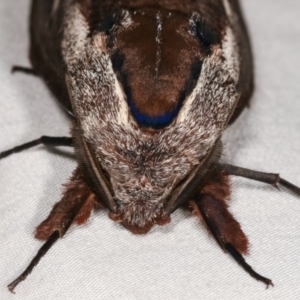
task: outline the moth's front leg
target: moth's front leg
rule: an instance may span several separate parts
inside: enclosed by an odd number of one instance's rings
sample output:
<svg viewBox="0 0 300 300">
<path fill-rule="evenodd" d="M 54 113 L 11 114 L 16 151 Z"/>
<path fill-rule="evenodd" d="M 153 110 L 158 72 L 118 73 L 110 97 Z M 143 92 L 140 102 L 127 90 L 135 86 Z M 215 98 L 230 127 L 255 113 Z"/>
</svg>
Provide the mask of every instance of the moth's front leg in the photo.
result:
<svg viewBox="0 0 300 300">
<path fill-rule="evenodd" d="M 43 145 L 47 147 L 63 146 L 72 147 L 74 142 L 72 137 L 58 137 L 42 136 L 39 138 L 15 147 L 5 151 L 1 152 L 0 153 L 0 160 L 5 158 L 15 153 L 19 153 L 20 152 L 31 148 L 42 144 Z"/>
<path fill-rule="evenodd" d="M 90 189 L 80 172 L 79 168 L 75 170 L 69 182 L 65 186 L 65 191 L 62 199 L 54 205 L 48 217 L 37 227 L 35 235 L 36 238 L 42 240 L 47 240 L 53 232 L 58 231 L 61 237 L 65 234 L 69 227 L 72 223 L 83 224 L 89 218 L 91 211 L 96 203 L 99 204 L 99 201 L 94 193 Z"/>
<path fill-rule="evenodd" d="M 26 74 L 38 76 L 37 72 L 32 68 L 22 66 L 14 65 L 13 67 L 12 65 L 11 71 L 12 73 L 19 72 Z"/>
<path fill-rule="evenodd" d="M 207 229 L 214 237 L 222 249 L 230 254 L 241 267 L 256 280 L 264 282 L 268 286 L 273 284 L 271 280 L 255 272 L 250 265 L 248 265 L 242 255 L 248 253 L 248 240 L 241 228 L 240 224 L 234 219 L 233 215 L 229 212 L 227 203 L 229 199 L 230 191 L 229 179 L 228 176 L 219 172 L 216 172 L 196 196 L 194 201 L 190 201 L 190 206 L 193 210 L 193 214 L 198 216 Z"/>
<path fill-rule="evenodd" d="M 99 201 L 86 183 L 78 167 L 69 181 L 65 186 L 65 190 L 61 201 L 55 204 L 49 216 L 37 227 L 35 236 L 39 239 L 46 240 L 45 244 L 40 249 L 23 273 L 7 286 L 12 293 L 15 287 L 22 281 L 26 279 L 33 269 L 39 262 L 40 260 L 47 252 L 57 240 L 65 234 L 72 223 L 82 224 L 87 220 L 90 215 L 91 211 L 95 204 L 100 205 Z"/>
</svg>

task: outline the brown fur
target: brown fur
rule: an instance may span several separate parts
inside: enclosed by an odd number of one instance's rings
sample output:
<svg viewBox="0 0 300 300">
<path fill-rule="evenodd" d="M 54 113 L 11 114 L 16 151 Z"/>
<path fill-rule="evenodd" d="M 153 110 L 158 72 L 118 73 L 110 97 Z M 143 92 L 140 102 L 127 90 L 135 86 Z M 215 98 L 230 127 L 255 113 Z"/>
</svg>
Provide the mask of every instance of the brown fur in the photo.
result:
<svg viewBox="0 0 300 300">
<path fill-rule="evenodd" d="M 205 185 L 201 188 L 201 194 L 206 194 L 212 196 L 212 197 L 221 201 L 227 201 L 230 199 L 231 191 L 230 180 L 229 176 L 220 172 L 214 172 L 211 174 L 207 176 L 209 176 L 206 181 Z"/>
<path fill-rule="evenodd" d="M 42 222 L 36 229 L 35 237 L 41 240 L 47 240 L 51 234 L 55 231 L 59 231 L 62 237 L 66 231 L 71 224 L 74 220 L 77 224 L 81 224 L 85 222 L 88 218 L 93 207 L 95 200 L 95 196 L 85 182 L 79 170 L 80 169 L 76 169 L 72 176 L 70 180 L 65 186 L 65 190 L 62 198 L 60 202 L 56 203 L 53 208 L 47 219 Z"/>
<path fill-rule="evenodd" d="M 124 226 L 134 234 L 145 234 L 149 232 L 153 226 L 154 224 L 150 222 L 146 223 L 143 228 L 135 225 L 133 225 L 127 222 L 127 220 L 124 220 L 122 223 Z"/>
<path fill-rule="evenodd" d="M 206 18 L 210 24 L 213 24 L 214 28 L 221 37 L 224 26 L 224 18 L 225 12 L 223 8 L 222 0 L 159 0 L 161 1 L 153 0 L 122 0 L 118 1 L 110 0 L 76 0 L 81 6 L 81 10 L 87 18 L 87 19 L 92 31 L 96 29 L 96 25 L 101 23 L 114 12 L 119 10 L 121 8 L 136 10 L 143 8 L 151 8 L 175 11 L 179 11 L 185 14 L 189 15 L 194 12 L 198 12 Z"/>
<path fill-rule="evenodd" d="M 95 197 L 97 197 L 93 194 L 91 194 L 87 199 L 86 201 L 77 215 L 74 221 L 78 225 L 84 224 L 90 216 L 92 210 L 94 206 L 95 201 Z"/>
<path fill-rule="evenodd" d="M 185 83 L 189 77 L 191 72 L 192 66 L 196 59 L 200 59 L 199 43 L 196 37 L 192 36 L 189 32 L 188 16 L 173 11 L 171 19 L 168 12 L 154 9 L 144 9 L 131 16 L 135 25 L 126 30 L 122 30 L 117 34 L 115 48 L 125 57 L 122 71 L 127 77 L 127 83 L 130 89 L 132 98 L 139 112 L 153 117 L 162 115 L 176 107 L 181 93 L 185 87 Z M 157 14 L 161 16 L 162 28 L 160 35 L 161 43 L 157 43 Z M 180 76 L 174 76 L 174 74 L 180 74 Z"/>
<path fill-rule="evenodd" d="M 124 212 L 119 212 L 115 213 L 109 213 L 109 218 L 118 223 L 121 223 L 129 230 L 134 234 L 144 234 L 148 233 L 155 224 L 162 226 L 167 224 L 170 223 L 171 219 L 169 216 L 165 216 L 161 214 L 157 216 L 154 220 L 149 221 L 142 227 L 140 227 L 136 225 L 131 224 L 128 220 L 124 218 Z"/>
<path fill-rule="evenodd" d="M 199 217 L 201 221 L 212 235 L 214 236 L 223 249 L 226 243 L 229 243 L 235 247 L 239 253 L 244 254 L 248 253 L 248 240 L 241 228 L 239 224 L 228 210 L 228 206 L 227 202 L 230 194 L 230 188 L 228 176 L 221 173 L 214 173 L 214 177 L 202 188 L 200 194 L 195 197 L 196 201 L 192 201 L 188 204 L 192 211 L 192 214 Z"/>
</svg>

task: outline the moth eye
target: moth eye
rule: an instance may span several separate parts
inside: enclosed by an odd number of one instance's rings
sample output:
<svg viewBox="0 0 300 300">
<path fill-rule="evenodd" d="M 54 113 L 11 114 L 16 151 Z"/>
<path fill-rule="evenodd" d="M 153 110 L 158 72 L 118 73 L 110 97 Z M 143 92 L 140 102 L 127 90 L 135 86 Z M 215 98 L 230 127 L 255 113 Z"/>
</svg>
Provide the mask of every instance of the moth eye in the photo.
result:
<svg viewBox="0 0 300 300">
<path fill-rule="evenodd" d="M 125 26 L 129 24 L 130 24 L 130 19 L 129 12 L 126 10 L 120 10 L 115 12 L 106 18 L 98 27 L 98 31 L 105 32 L 108 36 L 114 28 L 116 26 Z"/>
<path fill-rule="evenodd" d="M 190 33 L 196 37 L 197 37 L 202 47 L 203 47 L 207 50 L 209 50 L 212 45 L 217 44 L 217 39 L 213 29 L 212 28 L 203 18 L 197 15 L 194 15 L 190 20 L 190 27 L 191 25 Z"/>
<path fill-rule="evenodd" d="M 112 29 L 114 26 L 115 25 L 119 23 L 120 17 L 120 12 L 116 12 L 109 16 L 98 26 L 98 30 L 107 34 L 109 34 Z"/>
</svg>

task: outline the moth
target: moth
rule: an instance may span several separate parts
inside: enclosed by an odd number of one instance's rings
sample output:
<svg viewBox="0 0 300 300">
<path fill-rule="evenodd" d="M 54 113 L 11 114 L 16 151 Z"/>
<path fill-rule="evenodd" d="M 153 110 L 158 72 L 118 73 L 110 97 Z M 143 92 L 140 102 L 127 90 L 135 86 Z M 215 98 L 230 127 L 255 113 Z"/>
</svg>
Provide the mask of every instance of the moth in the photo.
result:
<svg viewBox="0 0 300 300">
<path fill-rule="evenodd" d="M 248 35 L 239 5 L 238 0 L 119 0 L 33 0 L 30 21 L 30 57 L 32 69 L 14 66 L 13 70 L 33 74 L 42 77 L 72 120 L 71 137 L 44 137 L 0 153 L 0 159 L 38 145 L 73 147 L 78 165 L 65 188 L 62 199 L 55 204 L 48 217 L 36 229 L 36 238 L 46 241 L 23 273 L 7 286 L 12 293 L 16 286 L 28 276 L 41 259 L 59 238 L 63 237 L 72 224 L 84 224 L 95 206 L 106 209 L 110 218 L 114 221 L 122 224 L 135 234 L 145 234 L 155 225 L 167 225 L 171 220 L 170 215 L 179 207 L 186 206 L 198 217 L 220 246 L 226 252 L 255 279 L 268 285 L 273 285 L 272 281 L 253 270 L 242 256 L 248 252 L 248 239 L 228 209 L 228 201 L 230 197 L 230 175 L 240 176 L 278 186 L 279 184 L 300 195 L 300 188 L 281 178 L 278 174 L 264 173 L 219 162 L 222 152 L 221 134 L 240 114 L 249 102 L 253 89 L 253 61 Z"/>
</svg>

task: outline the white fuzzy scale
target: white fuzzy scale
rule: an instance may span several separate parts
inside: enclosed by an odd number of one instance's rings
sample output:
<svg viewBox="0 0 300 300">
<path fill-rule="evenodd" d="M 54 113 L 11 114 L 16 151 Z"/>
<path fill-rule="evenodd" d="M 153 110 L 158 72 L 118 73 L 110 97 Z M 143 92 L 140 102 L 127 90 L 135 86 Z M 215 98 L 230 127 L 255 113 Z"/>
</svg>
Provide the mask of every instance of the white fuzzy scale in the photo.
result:
<svg viewBox="0 0 300 300">
<path fill-rule="evenodd" d="M 68 68 L 67 80 L 74 110 L 80 122 L 84 137 L 92 147 L 101 165 L 109 174 L 115 197 L 120 209 L 131 208 L 126 216 L 128 221 L 141 227 L 145 225 L 147 221 L 154 219 L 157 213 L 165 203 L 167 198 L 179 182 L 188 176 L 191 171 L 206 156 L 226 127 L 230 117 L 239 97 L 235 88 L 239 66 L 231 59 L 235 54 L 230 55 L 227 51 L 236 51 L 236 45 L 232 46 L 232 36 L 228 40 L 224 51 L 223 47 L 215 46 L 210 57 L 204 60 L 201 74 L 197 84 L 190 96 L 186 99 L 180 112 L 171 125 L 153 134 L 140 128 L 133 118 L 127 104 L 125 96 L 113 70 L 109 55 L 105 45 L 105 34 L 99 33 L 92 38 L 82 38 L 88 27 L 76 4 L 69 0 L 69 14 L 66 14 L 63 48 L 64 58 Z M 140 206 L 147 204 L 148 209 L 144 210 Z M 233 32 L 228 29 L 229 35 Z"/>
</svg>

